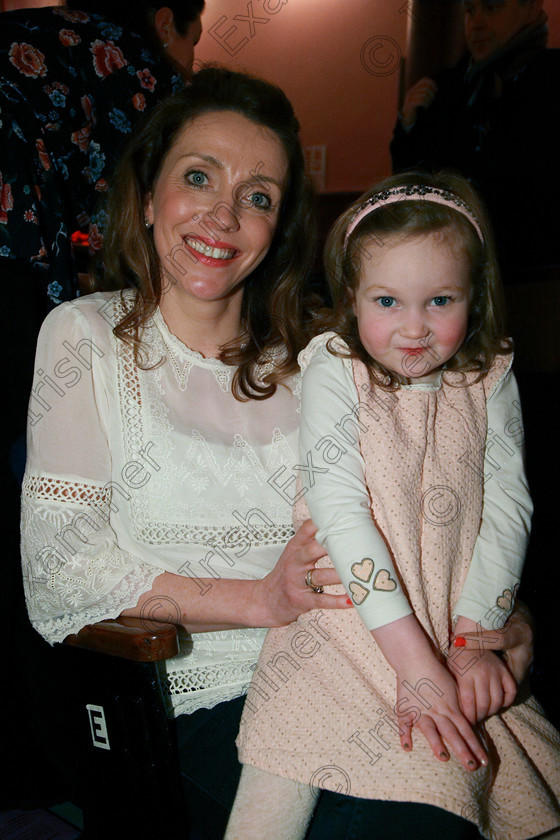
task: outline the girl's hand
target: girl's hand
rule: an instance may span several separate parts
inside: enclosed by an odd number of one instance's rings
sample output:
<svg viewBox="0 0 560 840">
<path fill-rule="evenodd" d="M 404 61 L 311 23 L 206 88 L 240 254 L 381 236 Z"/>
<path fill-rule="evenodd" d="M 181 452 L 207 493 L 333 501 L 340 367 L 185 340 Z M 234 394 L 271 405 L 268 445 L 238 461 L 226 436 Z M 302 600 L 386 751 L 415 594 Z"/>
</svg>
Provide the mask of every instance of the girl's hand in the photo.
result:
<svg viewBox="0 0 560 840">
<path fill-rule="evenodd" d="M 312 570 L 312 581 L 315 586 L 328 586 L 342 583 L 336 571 L 331 568 L 316 569 L 315 564 L 318 559 L 326 555 L 326 551 L 315 539 L 316 529 L 311 520 L 306 520 L 295 534 L 289 541 L 273 570 L 261 580 L 255 581 L 254 599 L 257 599 L 259 613 L 263 619 L 254 626 L 271 627 L 284 626 L 295 620 L 300 614 L 313 609 L 351 608 L 347 595 L 317 594 L 306 583 L 306 574 Z"/>
<path fill-rule="evenodd" d="M 395 710 L 399 720 L 401 735 L 401 746 L 406 750 L 412 749 L 411 726 L 417 726 L 423 734 L 435 755 L 440 761 L 447 761 L 449 757 L 448 748 L 456 755 L 466 769 L 470 771 L 477 769 L 480 764 L 487 765 L 487 757 L 469 723 L 461 711 L 457 686 L 454 679 L 445 666 L 440 662 L 420 624 L 414 615 L 410 614 L 371 631 L 373 638 L 397 675 L 397 702 Z"/>
<path fill-rule="evenodd" d="M 422 732 L 437 759 L 444 762 L 449 761 L 449 750 L 454 753 L 467 771 L 474 771 L 481 765 L 487 765 L 487 757 L 469 723 L 461 711 L 456 681 L 444 666 L 432 652 L 428 657 L 424 656 L 411 668 L 406 668 L 397 674 L 397 704 L 395 708 L 398 714 L 401 733 L 401 746 L 406 750 L 412 749 L 411 731 L 413 726 Z"/>
<path fill-rule="evenodd" d="M 482 656 L 475 661 L 462 673 L 454 673 L 458 688 L 461 707 L 467 719 L 472 725 L 495 714 L 501 709 L 511 705 L 515 699 L 517 691 L 517 683 L 505 664 L 497 655 L 490 651 L 486 651 Z M 453 670 L 453 663 L 450 659 L 450 666 Z"/>
</svg>

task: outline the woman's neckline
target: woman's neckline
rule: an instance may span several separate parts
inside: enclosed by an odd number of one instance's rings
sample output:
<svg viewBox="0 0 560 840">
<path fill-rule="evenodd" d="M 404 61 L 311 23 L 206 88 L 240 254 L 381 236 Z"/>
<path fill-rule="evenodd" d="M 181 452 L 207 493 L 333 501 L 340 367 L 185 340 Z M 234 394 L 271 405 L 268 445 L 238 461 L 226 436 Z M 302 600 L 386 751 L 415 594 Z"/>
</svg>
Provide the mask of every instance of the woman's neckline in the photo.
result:
<svg viewBox="0 0 560 840">
<path fill-rule="evenodd" d="M 189 357 L 199 363 L 211 366 L 224 366 L 224 364 L 219 358 L 205 356 L 198 351 L 191 348 L 174 334 L 170 330 L 158 305 L 153 314 L 153 321 L 160 331 L 164 340 L 173 350 L 181 355 Z"/>
</svg>

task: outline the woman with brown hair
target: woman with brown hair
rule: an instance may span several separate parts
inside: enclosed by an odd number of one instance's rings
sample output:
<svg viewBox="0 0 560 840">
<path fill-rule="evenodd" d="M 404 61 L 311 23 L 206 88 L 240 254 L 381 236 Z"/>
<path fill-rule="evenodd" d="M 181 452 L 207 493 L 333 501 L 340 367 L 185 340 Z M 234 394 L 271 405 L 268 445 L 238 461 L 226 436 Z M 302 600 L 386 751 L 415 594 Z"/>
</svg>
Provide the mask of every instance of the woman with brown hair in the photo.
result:
<svg viewBox="0 0 560 840">
<path fill-rule="evenodd" d="M 107 291 L 63 304 L 45 320 L 39 340 L 29 417 L 29 449 L 22 504 L 23 563 L 29 614 L 36 629 L 52 644 L 92 622 L 120 615 L 172 620 L 186 631 L 181 654 L 168 664 L 169 696 L 175 715 L 193 836 L 221 836 L 240 773 L 234 743 L 245 692 L 267 627 L 284 625 L 312 607 L 346 607 L 345 596 L 316 595 L 304 581 L 322 551 L 308 522 L 293 536 L 292 515 L 299 420 L 296 393 L 297 354 L 303 342 L 303 286 L 310 267 L 313 242 L 312 194 L 305 173 L 296 117 L 285 95 L 271 84 L 226 70 L 208 68 L 196 74 L 186 89 L 153 110 L 135 133 L 121 160 L 109 200 L 103 283 Z M 322 583 L 336 581 L 334 571 Z"/>
</svg>

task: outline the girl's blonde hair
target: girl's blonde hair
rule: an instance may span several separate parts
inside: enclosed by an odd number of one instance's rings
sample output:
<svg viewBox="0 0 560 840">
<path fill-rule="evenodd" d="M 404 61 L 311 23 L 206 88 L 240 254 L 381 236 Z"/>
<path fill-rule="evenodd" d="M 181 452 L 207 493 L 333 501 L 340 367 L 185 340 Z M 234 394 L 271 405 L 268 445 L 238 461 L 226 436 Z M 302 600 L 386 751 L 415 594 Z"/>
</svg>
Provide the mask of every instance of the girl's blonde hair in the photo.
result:
<svg viewBox="0 0 560 840">
<path fill-rule="evenodd" d="M 408 382 L 405 377 L 387 369 L 368 354 L 360 341 L 353 303 L 364 261 L 371 259 L 373 248 L 388 247 L 395 241 L 441 231 L 445 235 L 449 233 L 455 245 L 465 250 L 470 263 L 471 299 L 467 335 L 460 349 L 445 365 L 446 370 L 462 373 L 478 371 L 477 382 L 486 375 L 496 355 L 511 353 L 512 343 L 505 335 L 503 295 L 493 235 L 488 216 L 480 198 L 465 178 L 453 172 L 444 171 L 437 173 L 406 172 L 390 177 L 372 187 L 343 213 L 330 231 L 325 248 L 325 264 L 334 310 L 325 325 L 344 339 L 350 350 L 350 356 L 361 360 L 368 366 L 373 383 L 392 389 Z M 466 216 L 449 206 L 404 196 L 402 200 L 377 207 L 363 217 L 347 237 L 348 227 L 357 213 L 371 198 L 384 191 L 420 185 L 451 193 L 467 205 L 478 223 L 483 239 Z"/>
</svg>

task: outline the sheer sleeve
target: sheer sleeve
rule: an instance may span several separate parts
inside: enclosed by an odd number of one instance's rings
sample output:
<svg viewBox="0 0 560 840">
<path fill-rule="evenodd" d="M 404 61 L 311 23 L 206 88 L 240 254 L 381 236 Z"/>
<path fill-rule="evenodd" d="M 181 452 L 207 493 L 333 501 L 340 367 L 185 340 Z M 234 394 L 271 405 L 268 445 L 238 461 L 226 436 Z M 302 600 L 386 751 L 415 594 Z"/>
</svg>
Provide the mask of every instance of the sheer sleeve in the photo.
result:
<svg viewBox="0 0 560 840">
<path fill-rule="evenodd" d="M 532 506 L 523 463 L 523 426 L 520 412 L 519 393 L 514 376 L 510 371 L 499 383 L 488 399 L 487 408 L 488 427 L 484 468 L 484 498 L 481 525 L 466 580 L 454 610 L 456 616 L 461 615 L 480 623 L 485 629 L 498 629 L 504 625 L 512 609 L 522 570 L 530 532 Z"/>
<path fill-rule="evenodd" d="M 399 583 L 394 591 L 388 592 L 371 590 L 362 604 L 356 592 L 362 591 L 365 584 L 360 576 L 356 581 L 352 567 L 360 574 L 361 564 L 373 563 L 376 570 L 385 569 L 393 580 L 398 580 L 389 551 L 371 516 L 370 503 L 364 472 L 364 467 L 358 440 L 355 445 L 345 445 L 345 451 L 337 450 L 336 459 L 328 456 L 328 443 L 337 424 L 359 401 L 351 370 L 346 361 L 333 355 L 323 345 L 311 358 L 303 376 L 302 417 L 300 432 L 300 461 L 309 464 L 315 453 L 322 452 L 328 459 L 328 467 L 321 463 L 305 496 L 313 521 L 318 526 L 317 539 L 326 549 L 366 628 L 372 630 L 412 613 L 412 609 Z M 320 341 L 313 346 L 320 347 Z"/>
<path fill-rule="evenodd" d="M 72 302 L 62 305 L 45 319 L 39 338 L 28 418 L 28 456 L 22 491 L 22 557 L 25 594 L 31 623 L 51 644 L 60 641 L 86 624 L 113 617 L 136 604 L 140 595 L 150 589 L 154 580 L 162 571 L 121 549 L 111 524 L 113 480 L 109 430 L 111 381 L 115 366 L 115 349 L 110 329 L 93 307 L 89 317 Z"/>
</svg>

